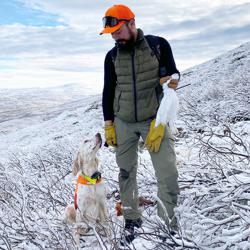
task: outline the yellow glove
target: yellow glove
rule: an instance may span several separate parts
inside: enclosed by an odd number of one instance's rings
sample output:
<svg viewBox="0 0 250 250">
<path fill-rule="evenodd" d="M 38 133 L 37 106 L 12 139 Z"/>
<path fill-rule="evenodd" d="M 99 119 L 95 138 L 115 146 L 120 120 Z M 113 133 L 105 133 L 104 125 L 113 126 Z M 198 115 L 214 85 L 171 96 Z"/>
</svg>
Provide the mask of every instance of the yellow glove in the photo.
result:
<svg viewBox="0 0 250 250">
<path fill-rule="evenodd" d="M 106 143 L 110 146 L 116 147 L 117 145 L 116 135 L 115 128 L 113 124 L 109 125 L 105 125 L 104 130 L 105 128 L 105 135 Z"/>
<path fill-rule="evenodd" d="M 178 86 L 178 82 L 180 82 L 176 79 L 172 79 L 171 76 L 167 76 L 160 78 L 160 83 L 161 85 L 168 81 L 169 80 L 171 81 L 168 83 L 168 87 L 171 88 L 176 89 Z"/>
<path fill-rule="evenodd" d="M 155 119 L 151 122 L 150 127 L 150 129 L 146 139 L 145 144 L 149 151 L 153 152 L 157 152 L 159 151 L 162 140 L 165 134 L 165 132 L 166 126 L 162 124 L 159 124 L 156 128 L 155 125 L 156 120 Z"/>
</svg>

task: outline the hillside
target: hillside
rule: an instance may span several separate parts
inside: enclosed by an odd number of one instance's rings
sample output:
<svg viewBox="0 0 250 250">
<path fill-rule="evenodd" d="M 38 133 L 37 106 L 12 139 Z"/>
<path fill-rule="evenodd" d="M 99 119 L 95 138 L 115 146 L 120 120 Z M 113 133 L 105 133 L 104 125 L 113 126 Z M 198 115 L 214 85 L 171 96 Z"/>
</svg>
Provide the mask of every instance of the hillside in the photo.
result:
<svg viewBox="0 0 250 250">
<path fill-rule="evenodd" d="M 250 42 L 249 42 L 212 60 L 184 71 L 182 74 L 182 85 L 190 84 L 192 85 L 179 91 L 180 95 L 180 99 L 182 103 L 181 116 L 189 115 L 191 112 L 186 110 L 186 104 L 191 104 L 187 108 L 193 108 L 197 113 L 206 117 L 206 123 L 202 122 L 199 126 L 216 125 L 218 124 L 218 120 L 233 123 L 242 120 L 250 121 L 249 109 L 250 111 Z"/>
<path fill-rule="evenodd" d="M 188 87 L 178 90 L 180 106 L 178 125 L 179 133 L 176 137 L 176 148 L 180 187 L 179 204 L 176 211 L 180 225 L 182 241 L 169 238 L 164 244 L 154 234 L 168 233 L 156 216 L 156 206 L 143 207 L 144 233 L 134 241 L 133 249 L 250 249 L 250 223 L 249 219 L 250 207 L 250 171 L 249 167 L 250 133 L 250 71 L 250 42 L 214 59 L 183 72 L 181 85 L 192 83 Z M 39 91 L 33 90 L 22 90 L 15 92 L 8 90 L 0 90 L 1 105 L 0 124 L 0 249 L 76 249 L 71 232 L 71 228 L 60 223 L 65 204 L 72 203 L 75 185 L 71 173 L 71 164 L 81 142 L 87 138 L 92 138 L 98 131 L 103 135 L 103 122 L 100 95 L 86 96 L 72 86 L 67 86 L 67 92 L 59 89 Z M 103 245 L 108 249 L 116 249 L 116 243 L 122 228 L 122 218 L 115 216 L 115 204 L 119 197 L 117 180 L 118 170 L 113 149 L 102 147 L 98 154 L 101 164 L 101 170 L 108 186 L 108 205 L 116 236 L 111 240 L 104 239 Z M 148 152 L 142 147 L 139 151 L 138 174 L 139 194 L 154 200 L 156 193 L 156 182 L 153 169 Z M 85 249 L 102 249 L 96 236 L 88 236 L 82 244 Z"/>
</svg>

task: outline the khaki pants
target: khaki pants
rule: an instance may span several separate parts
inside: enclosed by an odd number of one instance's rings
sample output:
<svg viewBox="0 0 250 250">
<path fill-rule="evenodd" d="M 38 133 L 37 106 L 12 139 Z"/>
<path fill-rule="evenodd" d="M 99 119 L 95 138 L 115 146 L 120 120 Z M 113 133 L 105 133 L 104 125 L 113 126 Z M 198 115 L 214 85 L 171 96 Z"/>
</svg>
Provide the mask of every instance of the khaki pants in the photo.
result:
<svg viewBox="0 0 250 250">
<path fill-rule="evenodd" d="M 116 160 L 120 169 L 119 176 L 120 195 L 124 210 L 123 211 L 124 219 L 138 219 L 141 215 L 138 209 L 138 191 L 136 178 L 138 154 L 138 142 L 141 135 L 144 142 L 149 131 L 151 120 L 134 123 L 127 123 L 116 117 L 115 120 L 115 126 L 118 146 L 116 152 Z M 177 203 L 177 196 L 179 192 L 178 181 L 178 174 L 176 166 L 176 157 L 174 147 L 174 141 L 169 129 L 167 126 L 166 132 L 161 144 L 159 152 L 150 154 L 155 171 L 157 181 L 158 191 L 157 195 L 167 209 L 168 216 L 172 219 L 174 215 L 174 209 Z M 162 207 L 158 201 L 157 211 L 159 216 L 169 225 L 168 219 Z M 175 227 L 176 220 L 173 219 L 170 226 Z"/>
</svg>

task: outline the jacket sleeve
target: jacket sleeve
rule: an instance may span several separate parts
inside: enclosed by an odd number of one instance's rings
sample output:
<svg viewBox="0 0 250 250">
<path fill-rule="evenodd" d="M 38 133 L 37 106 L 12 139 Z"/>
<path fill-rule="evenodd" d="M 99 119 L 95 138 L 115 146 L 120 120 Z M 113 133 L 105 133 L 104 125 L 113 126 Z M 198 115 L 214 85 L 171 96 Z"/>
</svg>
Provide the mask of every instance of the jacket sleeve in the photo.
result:
<svg viewBox="0 0 250 250">
<path fill-rule="evenodd" d="M 103 111 L 104 121 L 109 120 L 114 120 L 114 114 L 113 105 L 115 92 L 116 82 L 117 79 L 114 66 L 111 55 L 111 51 L 109 51 L 106 56 L 105 58 L 104 65 L 104 84 L 102 96 L 102 105 Z"/>
<path fill-rule="evenodd" d="M 166 75 L 172 76 L 171 75 L 175 73 L 177 73 L 179 76 L 179 80 L 180 78 L 180 73 L 178 69 L 176 67 L 175 61 L 173 55 L 171 47 L 168 41 L 165 39 L 161 37 L 160 38 L 160 46 L 161 52 L 160 65 L 163 65 L 166 69 Z"/>
</svg>

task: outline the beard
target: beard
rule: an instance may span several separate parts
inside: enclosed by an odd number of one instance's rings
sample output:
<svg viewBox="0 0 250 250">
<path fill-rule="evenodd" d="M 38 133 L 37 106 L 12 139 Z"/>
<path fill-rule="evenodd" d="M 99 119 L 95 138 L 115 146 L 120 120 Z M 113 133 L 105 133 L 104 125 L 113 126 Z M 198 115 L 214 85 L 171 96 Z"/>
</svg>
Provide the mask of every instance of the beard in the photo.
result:
<svg viewBox="0 0 250 250">
<path fill-rule="evenodd" d="M 118 39 L 116 40 L 116 44 L 119 49 L 126 50 L 130 50 L 134 48 L 135 42 L 135 37 L 133 33 L 132 32 L 131 30 L 130 32 L 130 39 L 126 40 L 127 39 Z"/>
</svg>

